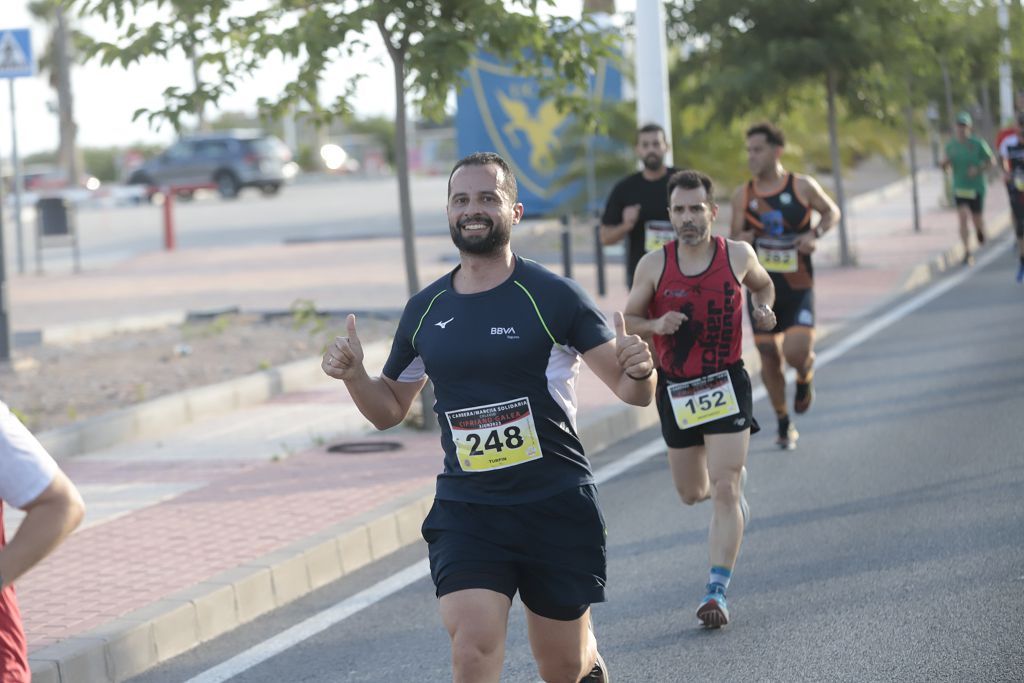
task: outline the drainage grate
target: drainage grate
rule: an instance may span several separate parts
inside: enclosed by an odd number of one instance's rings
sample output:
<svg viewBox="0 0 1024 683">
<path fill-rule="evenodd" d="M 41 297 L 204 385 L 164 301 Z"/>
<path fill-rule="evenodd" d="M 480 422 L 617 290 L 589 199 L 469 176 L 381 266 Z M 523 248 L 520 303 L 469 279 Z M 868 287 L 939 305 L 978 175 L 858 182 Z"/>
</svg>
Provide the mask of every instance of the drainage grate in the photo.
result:
<svg viewBox="0 0 1024 683">
<path fill-rule="evenodd" d="M 400 442 L 392 441 L 363 441 L 359 442 L 348 442 L 336 444 L 327 448 L 327 452 L 338 454 L 358 454 L 384 452 L 400 450 L 404 447 Z"/>
</svg>

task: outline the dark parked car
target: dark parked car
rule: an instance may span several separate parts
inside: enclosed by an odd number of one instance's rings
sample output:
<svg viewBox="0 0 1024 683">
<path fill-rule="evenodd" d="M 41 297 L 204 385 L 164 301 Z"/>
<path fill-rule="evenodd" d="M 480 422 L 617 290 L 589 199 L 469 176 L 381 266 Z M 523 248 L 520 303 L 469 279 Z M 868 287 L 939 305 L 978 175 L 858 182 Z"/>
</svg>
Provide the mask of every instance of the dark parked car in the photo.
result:
<svg viewBox="0 0 1024 683">
<path fill-rule="evenodd" d="M 190 196 L 195 189 L 215 188 L 223 198 L 234 198 L 243 187 L 257 187 L 266 195 L 276 194 L 284 183 L 294 175 L 295 166 L 291 161 L 291 153 L 285 144 L 276 137 L 258 132 L 234 131 L 206 134 L 182 138 L 161 154 L 145 162 L 130 173 L 128 184 L 148 185 L 151 194 L 169 186 L 180 196 Z"/>
</svg>

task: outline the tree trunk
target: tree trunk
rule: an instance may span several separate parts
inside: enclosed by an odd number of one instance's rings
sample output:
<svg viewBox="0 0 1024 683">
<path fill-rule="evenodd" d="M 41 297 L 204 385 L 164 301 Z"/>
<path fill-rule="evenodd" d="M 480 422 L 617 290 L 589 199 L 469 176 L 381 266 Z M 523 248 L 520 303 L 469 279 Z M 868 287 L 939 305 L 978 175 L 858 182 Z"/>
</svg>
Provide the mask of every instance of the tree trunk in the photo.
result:
<svg viewBox="0 0 1024 683">
<path fill-rule="evenodd" d="M 62 5 L 56 4 L 55 15 L 56 22 L 54 42 L 55 50 L 55 65 L 57 85 L 59 123 L 59 145 L 58 158 L 60 166 L 65 169 L 70 186 L 77 187 L 80 173 L 76 141 L 77 126 L 74 120 L 74 111 L 70 77 L 70 60 L 68 34 Z"/>
<path fill-rule="evenodd" d="M 981 104 L 982 109 L 979 124 L 976 129 L 982 138 L 992 142 L 995 136 L 989 85 L 986 81 L 980 84 Z"/>
<path fill-rule="evenodd" d="M 920 219 L 920 211 L 918 181 L 917 177 L 918 167 L 916 153 L 916 140 L 914 128 L 913 111 L 912 104 L 908 103 L 906 106 L 906 117 L 908 129 L 908 138 L 910 169 L 912 184 L 913 214 L 913 223 L 915 232 L 921 232 Z"/>
<path fill-rule="evenodd" d="M 200 68 L 195 45 L 190 43 L 185 49 L 187 55 L 190 61 L 194 84 L 194 88 L 198 92 L 203 84 L 200 75 Z M 206 110 L 205 102 L 201 101 L 196 104 L 197 130 L 201 132 L 209 132 L 209 125 L 205 114 Z"/>
<path fill-rule="evenodd" d="M 408 161 L 408 152 L 407 119 L 405 106 L 404 73 L 404 55 L 393 56 L 394 73 L 396 93 L 396 122 L 395 151 L 396 171 L 399 189 L 400 215 L 403 240 L 407 286 L 410 297 L 420 291 L 418 278 L 415 248 L 415 237 L 411 206 L 410 183 Z"/>
<path fill-rule="evenodd" d="M 827 73 L 827 87 L 828 121 L 830 140 L 830 149 L 837 203 L 840 211 L 840 218 L 838 227 L 840 244 L 840 265 L 845 266 L 855 265 L 848 246 L 846 205 L 842 179 L 842 165 L 839 151 L 836 112 L 835 74 L 830 68 Z"/>
<path fill-rule="evenodd" d="M 953 106 L 952 91 L 948 66 L 944 58 L 940 60 L 940 64 L 943 80 L 945 100 L 947 113 L 948 127 L 950 134 L 955 130 L 955 112 Z"/>
<path fill-rule="evenodd" d="M 396 98 L 395 103 L 395 162 L 399 188 L 399 201 L 407 287 L 410 297 L 419 292 L 420 288 L 418 279 L 415 243 L 415 233 L 411 207 L 410 180 L 409 176 L 407 122 L 405 99 L 405 54 L 403 50 L 388 48 L 392 58 Z M 433 408 L 435 401 L 432 383 L 428 380 L 420 394 L 420 402 L 422 414 L 422 430 L 429 431 L 437 430 L 437 423 L 434 417 Z M 389 46 L 388 36 L 384 34 L 385 41 Z M 380 30 L 384 33 L 383 25 Z"/>
</svg>

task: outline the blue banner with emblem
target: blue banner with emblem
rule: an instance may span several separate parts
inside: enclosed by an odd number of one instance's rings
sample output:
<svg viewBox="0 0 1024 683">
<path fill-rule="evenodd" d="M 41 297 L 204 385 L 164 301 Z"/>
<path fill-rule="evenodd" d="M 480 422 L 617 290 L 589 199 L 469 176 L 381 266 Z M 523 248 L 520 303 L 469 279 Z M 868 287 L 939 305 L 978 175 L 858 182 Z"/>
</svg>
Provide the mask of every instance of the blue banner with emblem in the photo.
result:
<svg viewBox="0 0 1024 683">
<path fill-rule="evenodd" d="M 553 99 L 541 100 L 538 95 L 539 85 L 534 79 L 518 75 L 512 67 L 481 51 L 476 55 L 463 75 L 465 84 L 458 92 L 456 122 L 457 147 L 459 158 L 480 151 L 494 151 L 506 159 L 516 174 L 520 201 L 524 204 L 526 215 L 534 217 L 549 215 L 584 191 L 582 181 L 563 186 L 555 186 L 565 173 L 568 163 L 559 164 L 556 158 L 556 149 L 560 139 L 570 129 L 574 117 L 568 112 L 559 112 Z M 617 67 L 603 59 L 597 71 L 591 78 L 590 88 L 594 96 L 611 102 L 622 100 L 622 79 Z"/>
</svg>

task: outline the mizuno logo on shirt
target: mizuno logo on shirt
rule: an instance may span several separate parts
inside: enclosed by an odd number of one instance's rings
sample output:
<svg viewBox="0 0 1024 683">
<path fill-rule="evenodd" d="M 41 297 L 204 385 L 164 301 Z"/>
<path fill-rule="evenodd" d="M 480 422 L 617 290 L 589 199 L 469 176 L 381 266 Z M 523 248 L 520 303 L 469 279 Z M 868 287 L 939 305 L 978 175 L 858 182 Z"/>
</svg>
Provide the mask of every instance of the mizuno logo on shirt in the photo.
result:
<svg viewBox="0 0 1024 683">
<path fill-rule="evenodd" d="M 453 321 L 455 317 L 452 317 L 445 321 L 436 323 L 434 324 L 442 329 L 445 329 L 447 324 Z"/>
</svg>

